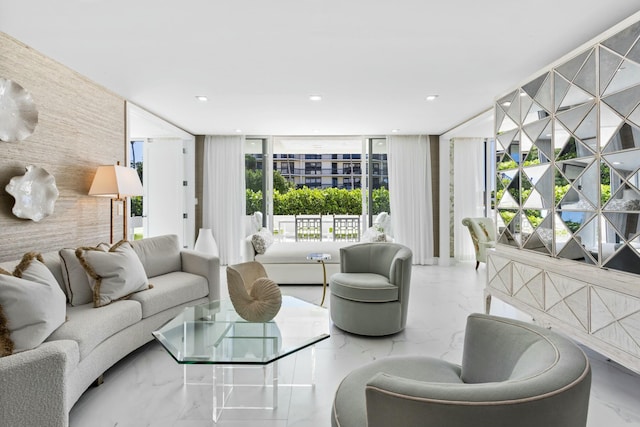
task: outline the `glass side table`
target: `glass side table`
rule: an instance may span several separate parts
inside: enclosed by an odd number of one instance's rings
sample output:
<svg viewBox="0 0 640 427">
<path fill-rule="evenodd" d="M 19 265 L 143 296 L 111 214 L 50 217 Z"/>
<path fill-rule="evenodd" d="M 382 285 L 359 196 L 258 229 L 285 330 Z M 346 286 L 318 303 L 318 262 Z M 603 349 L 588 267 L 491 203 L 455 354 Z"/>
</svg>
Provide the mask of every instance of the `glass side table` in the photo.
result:
<svg viewBox="0 0 640 427">
<path fill-rule="evenodd" d="M 332 255 L 325 253 L 309 253 L 306 258 L 309 260 L 318 262 L 322 264 L 323 274 L 323 291 L 322 298 L 320 306 L 323 306 L 325 300 L 327 284 L 326 270 L 325 261 L 330 260 Z"/>
</svg>

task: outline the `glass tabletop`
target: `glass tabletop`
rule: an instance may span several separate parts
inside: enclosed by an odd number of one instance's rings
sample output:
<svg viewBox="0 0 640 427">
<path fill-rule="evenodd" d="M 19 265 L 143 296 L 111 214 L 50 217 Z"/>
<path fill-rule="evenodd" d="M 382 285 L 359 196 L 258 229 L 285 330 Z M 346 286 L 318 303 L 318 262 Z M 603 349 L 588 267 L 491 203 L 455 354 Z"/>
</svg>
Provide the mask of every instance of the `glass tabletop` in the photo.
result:
<svg viewBox="0 0 640 427">
<path fill-rule="evenodd" d="M 248 322 L 237 314 L 230 300 L 221 300 L 186 308 L 180 314 L 152 334 L 177 362 L 183 364 L 242 364 L 265 365 L 330 337 L 329 313 L 327 309 L 291 296 L 283 296 L 281 309 L 272 321 L 261 323 Z"/>
</svg>

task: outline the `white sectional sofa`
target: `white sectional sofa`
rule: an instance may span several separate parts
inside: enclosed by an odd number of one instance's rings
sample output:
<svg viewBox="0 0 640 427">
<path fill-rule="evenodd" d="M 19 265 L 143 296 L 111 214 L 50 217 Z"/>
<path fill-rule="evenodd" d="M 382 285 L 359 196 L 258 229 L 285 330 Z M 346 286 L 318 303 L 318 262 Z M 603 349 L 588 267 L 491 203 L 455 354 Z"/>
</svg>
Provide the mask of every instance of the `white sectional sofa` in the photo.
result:
<svg viewBox="0 0 640 427">
<path fill-rule="evenodd" d="M 243 240 L 243 261 L 257 261 L 263 264 L 269 278 L 279 284 L 323 284 L 323 274 L 322 267 L 315 261 L 306 260 L 309 253 L 326 253 L 331 255 L 331 260 L 325 260 L 327 283 L 331 275 L 340 271 L 340 248 L 358 243 L 356 242 L 345 242 L 323 241 L 313 242 L 309 241 L 293 242 L 274 242 L 265 250 L 264 254 L 257 254 L 252 241 L 252 235 Z"/>
<path fill-rule="evenodd" d="M 0 426 L 31 427 L 36 426 L 59 427 L 68 426 L 68 412 L 86 389 L 103 375 L 105 371 L 129 353 L 153 339 L 151 332 L 178 314 L 183 308 L 219 298 L 219 258 L 180 249 L 177 236 L 161 236 L 130 242 L 141 262 L 152 288 L 133 294 L 130 298 L 116 301 L 98 308 L 92 303 L 73 306 L 67 303 L 65 322 L 37 347 L 0 358 Z M 63 273 L 64 265 L 57 251 L 43 254 L 43 261 L 65 292 Z M 3 269 L 11 272 L 17 261 L 0 264 Z"/>
</svg>

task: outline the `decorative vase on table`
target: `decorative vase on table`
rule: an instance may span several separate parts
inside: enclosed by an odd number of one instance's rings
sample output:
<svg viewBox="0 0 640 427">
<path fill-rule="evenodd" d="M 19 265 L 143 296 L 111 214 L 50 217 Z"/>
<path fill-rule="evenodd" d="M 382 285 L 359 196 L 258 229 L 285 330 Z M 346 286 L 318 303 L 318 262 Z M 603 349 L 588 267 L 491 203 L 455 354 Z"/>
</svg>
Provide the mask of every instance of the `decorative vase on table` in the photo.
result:
<svg viewBox="0 0 640 427">
<path fill-rule="evenodd" d="M 195 251 L 217 256 L 219 255 L 218 247 L 210 228 L 200 228 L 199 232 L 194 248 Z"/>
</svg>

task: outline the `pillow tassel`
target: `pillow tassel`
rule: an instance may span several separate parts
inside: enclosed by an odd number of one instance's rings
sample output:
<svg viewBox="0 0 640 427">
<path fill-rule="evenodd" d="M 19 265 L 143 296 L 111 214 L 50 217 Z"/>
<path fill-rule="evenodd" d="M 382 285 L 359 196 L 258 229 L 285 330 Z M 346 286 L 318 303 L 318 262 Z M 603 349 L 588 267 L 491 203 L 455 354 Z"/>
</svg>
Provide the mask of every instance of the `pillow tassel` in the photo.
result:
<svg viewBox="0 0 640 427">
<path fill-rule="evenodd" d="M 8 327 L 8 320 L 5 315 L 1 305 L 0 306 L 0 357 L 7 356 L 13 354 L 14 344 L 10 337 L 11 333 Z"/>
</svg>

